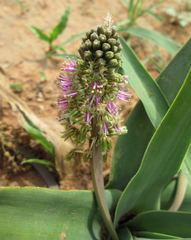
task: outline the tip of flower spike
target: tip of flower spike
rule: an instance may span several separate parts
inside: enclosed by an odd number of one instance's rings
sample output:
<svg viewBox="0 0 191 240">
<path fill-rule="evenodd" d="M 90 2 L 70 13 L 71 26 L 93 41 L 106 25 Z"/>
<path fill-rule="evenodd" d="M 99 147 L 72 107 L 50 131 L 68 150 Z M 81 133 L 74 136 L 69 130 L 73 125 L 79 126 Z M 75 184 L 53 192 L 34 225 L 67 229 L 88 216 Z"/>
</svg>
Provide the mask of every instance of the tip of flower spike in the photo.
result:
<svg viewBox="0 0 191 240">
<path fill-rule="evenodd" d="M 104 24 L 105 28 L 111 28 L 113 21 L 112 17 L 109 13 L 109 10 L 106 18 L 104 18 L 105 20 Z"/>
</svg>

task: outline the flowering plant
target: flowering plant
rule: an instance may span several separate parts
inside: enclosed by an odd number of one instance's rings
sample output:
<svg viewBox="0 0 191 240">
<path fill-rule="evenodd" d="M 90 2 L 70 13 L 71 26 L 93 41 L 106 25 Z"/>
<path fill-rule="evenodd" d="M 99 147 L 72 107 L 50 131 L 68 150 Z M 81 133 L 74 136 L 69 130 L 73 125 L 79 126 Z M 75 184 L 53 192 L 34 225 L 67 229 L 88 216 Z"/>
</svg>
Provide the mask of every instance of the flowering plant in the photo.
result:
<svg viewBox="0 0 191 240">
<path fill-rule="evenodd" d="M 85 161 L 90 160 L 94 191 L 66 191 L 26 188 L 5 188 L 0 190 L 0 231 L 2 239 L 107 239 L 119 240 L 179 239 L 191 239 L 190 223 L 191 219 L 191 153 L 190 148 L 191 134 L 191 110 L 190 106 L 191 98 L 190 90 L 191 86 L 191 58 L 190 54 L 191 46 L 191 39 L 185 44 L 155 81 L 152 78 L 123 39 L 117 40 L 113 46 L 109 41 L 110 37 L 118 35 L 107 18 L 107 24 L 88 31 L 79 50 L 78 61 L 66 61 L 59 77 L 59 84 L 62 90 L 63 98 L 58 101 L 58 107 L 66 112 L 58 118 L 65 126 L 64 138 L 70 138 L 77 147 L 89 140 L 89 149 L 75 149 L 67 156 L 68 160 L 75 156 L 77 150 L 82 151 Z M 122 76 L 117 72 L 120 66 L 129 76 L 128 81 L 140 97 L 139 101 L 122 129 L 118 128 L 118 113 L 119 108 L 114 101 L 117 97 L 128 102 L 131 95 L 124 87 L 127 79 L 126 75 Z M 110 148 L 110 135 L 119 134 L 113 155 L 110 179 L 104 192 L 102 169 L 102 160 L 106 160 L 107 152 Z M 107 35 L 106 43 L 99 42 L 103 35 Z M 107 53 L 110 49 L 105 48 L 105 43 L 109 45 L 113 53 Z M 119 52 L 122 47 L 122 64 Z M 126 132 L 125 127 L 129 130 L 128 134 L 122 135 Z M 69 77 L 62 73 L 69 72 Z M 112 55 L 112 59 L 107 57 Z"/>
</svg>

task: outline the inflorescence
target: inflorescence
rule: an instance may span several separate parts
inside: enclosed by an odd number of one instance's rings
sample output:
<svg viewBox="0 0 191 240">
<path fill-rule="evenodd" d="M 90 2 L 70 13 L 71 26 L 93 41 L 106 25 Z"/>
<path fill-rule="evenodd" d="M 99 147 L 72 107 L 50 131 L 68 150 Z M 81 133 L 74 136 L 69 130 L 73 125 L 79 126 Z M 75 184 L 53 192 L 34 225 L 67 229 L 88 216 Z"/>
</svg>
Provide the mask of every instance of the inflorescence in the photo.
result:
<svg viewBox="0 0 191 240">
<path fill-rule="evenodd" d="M 92 129 L 92 119 L 96 117 L 97 127 L 99 128 L 98 135 L 96 138 L 96 143 L 100 145 L 101 152 L 105 161 L 107 160 L 107 150 L 111 150 L 112 146 L 110 136 L 124 134 L 127 132 L 126 127 L 119 128 L 118 125 L 119 120 L 118 115 L 120 108 L 116 105 L 115 100 L 119 99 L 129 103 L 131 97 L 131 93 L 124 89 L 128 76 L 117 73 L 122 64 L 121 52 L 122 48 L 116 28 L 115 26 L 111 26 L 111 18 L 109 14 L 104 25 L 100 25 L 87 31 L 78 51 L 77 57 L 77 61 L 69 59 L 63 63 L 64 67 L 61 69 L 61 73 L 58 77 L 58 83 L 61 89 L 62 99 L 58 99 L 58 107 L 65 113 L 59 117 L 59 119 L 65 127 L 65 131 L 62 137 L 67 140 L 69 137 L 76 146 L 81 146 L 91 138 L 90 133 Z M 91 156 L 91 146 L 89 150 L 84 151 L 84 161 L 87 161 Z M 65 160 L 69 160 L 74 157 L 78 150 L 73 149 L 67 156 Z"/>
</svg>

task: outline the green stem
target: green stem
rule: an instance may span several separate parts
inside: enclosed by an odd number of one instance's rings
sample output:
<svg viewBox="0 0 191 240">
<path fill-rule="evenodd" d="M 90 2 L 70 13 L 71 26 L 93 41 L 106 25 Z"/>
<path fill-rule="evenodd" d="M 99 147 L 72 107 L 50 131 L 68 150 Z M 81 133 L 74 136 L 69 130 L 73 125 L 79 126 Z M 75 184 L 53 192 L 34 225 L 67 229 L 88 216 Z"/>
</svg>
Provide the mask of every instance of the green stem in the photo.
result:
<svg viewBox="0 0 191 240">
<path fill-rule="evenodd" d="M 91 172 L 94 190 L 98 206 L 102 216 L 104 222 L 107 228 L 112 239 L 113 240 L 119 240 L 112 221 L 111 218 L 107 204 L 104 190 L 103 171 L 103 164 L 102 155 L 100 151 L 100 147 L 95 145 L 97 144 L 95 142 L 93 145 L 93 155 L 91 160 L 90 158 Z M 96 126 L 96 120 L 95 117 L 92 121 L 92 135 L 91 133 L 92 139 L 96 137 L 99 130 Z"/>
<path fill-rule="evenodd" d="M 181 205 L 184 199 L 184 198 L 186 191 L 187 184 L 187 180 L 182 170 L 181 169 L 178 177 L 177 191 L 176 192 L 175 198 L 170 208 L 169 207 L 169 211 L 177 211 Z"/>
</svg>

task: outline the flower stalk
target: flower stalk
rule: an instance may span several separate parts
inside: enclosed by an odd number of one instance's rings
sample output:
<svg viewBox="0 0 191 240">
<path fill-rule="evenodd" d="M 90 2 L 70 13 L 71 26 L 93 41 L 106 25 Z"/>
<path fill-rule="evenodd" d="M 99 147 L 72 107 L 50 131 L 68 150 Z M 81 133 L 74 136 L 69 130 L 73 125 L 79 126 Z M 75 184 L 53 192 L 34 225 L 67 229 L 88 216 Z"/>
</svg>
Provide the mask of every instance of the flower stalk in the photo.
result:
<svg viewBox="0 0 191 240">
<path fill-rule="evenodd" d="M 113 240 L 119 240 L 112 221 L 111 218 L 108 208 L 107 204 L 104 190 L 103 165 L 103 158 L 100 149 L 100 145 L 96 146 L 96 142 L 93 145 L 93 152 L 91 160 L 90 158 L 91 173 L 96 200 L 100 211 L 104 222 L 112 239 Z M 98 133 L 99 129 L 96 125 L 97 121 L 95 117 L 93 120 L 92 118 L 92 130 L 91 134 L 92 138 L 96 138 L 96 137 Z"/>
</svg>

